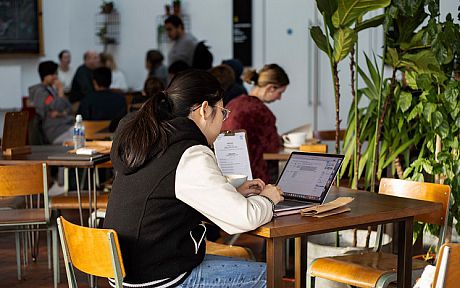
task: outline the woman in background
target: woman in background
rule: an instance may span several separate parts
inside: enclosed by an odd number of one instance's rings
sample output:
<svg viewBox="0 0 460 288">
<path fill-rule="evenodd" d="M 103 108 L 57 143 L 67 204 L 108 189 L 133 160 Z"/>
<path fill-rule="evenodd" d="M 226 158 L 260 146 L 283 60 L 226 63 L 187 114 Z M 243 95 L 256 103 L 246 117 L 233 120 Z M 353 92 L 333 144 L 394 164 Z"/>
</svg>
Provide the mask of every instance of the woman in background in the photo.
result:
<svg viewBox="0 0 460 288">
<path fill-rule="evenodd" d="M 289 83 L 289 79 L 286 73 L 281 67 L 276 64 L 267 64 L 258 72 L 255 70 L 248 70 L 243 73 L 243 80 L 248 83 L 254 85 L 249 94 L 250 95 L 242 95 L 231 100 L 225 107 L 232 111 L 227 121 L 223 123 L 222 131 L 242 129 L 245 129 L 248 137 L 248 147 L 253 177 L 262 179 L 267 184 L 270 180 L 267 163 L 263 158 L 263 153 L 278 152 L 281 147 L 281 142 L 277 131 L 275 115 L 270 110 L 265 103 L 269 103 L 280 100 Z"/>
<path fill-rule="evenodd" d="M 230 234 L 240 233 L 252 230 L 271 220 L 274 205 L 283 199 L 281 189 L 272 185 L 267 185 L 259 179 L 247 181 L 237 189 L 233 187 L 219 169 L 215 156 L 210 146 L 218 136 L 223 122 L 230 112 L 222 106 L 223 92 L 218 81 L 208 72 L 197 70 L 189 70 L 177 74 L 166 90 L 149 99 L 138 112 L 132 113 L 122 120 L 115 136 L 111 153 L 111 159 L 116 173 L 104 223 L 105 228 L 117 230 L 126 273 L 124 287 L 266 287 L 265 264 L 212 255 L 205 255 L 205 243 L 206 229 L 202 221 L 208 219 Z"/>
<path fill-rule="evenodd" d="M 127 92 L 128 88 L 125 77 L 122 71 L 119 70 L 115 61 L 112 55 L 108 53 L 101 53 L 100 56 L 102 66 L 106 67 L 110 69 L 112 73 L 112 79 L 110 87 L 113 90 L 120 93 Z"/>
<path fill-rule="evenodd" d="M 168 74 L 167 68 L 166 67 L 163 63 L 164 57 L 160 51 L 156 50 L 149 50 L 146 55 L 145 66 L 148 71 L 148 77 L 155 77 L 161 80 L 165 86 L 167 84 Z"/>
</svg>

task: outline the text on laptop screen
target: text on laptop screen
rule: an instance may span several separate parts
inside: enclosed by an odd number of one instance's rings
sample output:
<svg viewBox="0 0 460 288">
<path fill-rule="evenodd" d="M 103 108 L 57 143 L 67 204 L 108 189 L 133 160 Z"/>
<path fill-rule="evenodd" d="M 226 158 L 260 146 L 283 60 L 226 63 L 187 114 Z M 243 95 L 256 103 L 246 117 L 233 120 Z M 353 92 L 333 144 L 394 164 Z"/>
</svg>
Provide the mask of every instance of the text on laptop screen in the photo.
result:
<svg viewBox="0 0 460 288">
<path fill-rule="evenodd" d="M 336 172 L 342 162 L 341 158 L 317 155 L 299 154 L 293 153 L 288 161 L 278 182 L 278 186 L 280 186 L 285 193 L 290 193 L 300 195 L 305 199 L 312 200 L 320 200 L 323 193 L 328 189 L 335 177 Z"/>
</svg>

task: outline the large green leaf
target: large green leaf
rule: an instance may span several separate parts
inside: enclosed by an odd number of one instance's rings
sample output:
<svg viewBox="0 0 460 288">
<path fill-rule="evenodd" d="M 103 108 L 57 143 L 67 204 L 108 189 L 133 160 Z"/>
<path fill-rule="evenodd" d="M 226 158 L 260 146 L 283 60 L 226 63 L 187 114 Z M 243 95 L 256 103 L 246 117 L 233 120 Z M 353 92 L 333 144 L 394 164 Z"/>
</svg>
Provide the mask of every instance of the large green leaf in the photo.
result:
<svg viewBox="0 0 460 288">
<path fill-rule="evenodd" d="M 410 108 L 412 100 L 412 94 L 408 92 L 404 91 L 402 91 L 399 98 L 399 106 L 402 112 L 404 112 L 408 110 Z"/>
<path fill-rule="evenodd" d="M 336 11 L 333 15 L 332 20 L 333 25 L 337 28 L 342 27 L 349 27 L 353 23 L 360 17 L 366 13 L 370 11 L 378 9 L 387 7 L 391 2 L 390 0 L 339 0 L 338 7 Z"/>
<path fill-rule="evenodd" d="M 338 0 L 316 0 L 318 9 L 324 16 L 327 25 L 331 33 L 331 35 L 333 35 L 335 31 L 335 27 L 332 23 L 332 16 L 337 9 L 338 5 Z"/>
<path fill-rule="evenodd" d="M 320 27 L 316 26 L 314 26 L 310 28 L 310 34 L 315 43 L 319 49 L 323 51 L 327 54 L 328 54 L 327 41 L 326 37 Z M 332 52 L 332 47 L 331 50 Z"/>
<path fill-rule="evenodd" d="M 410 68 L 412 68 L 419 73 L 442 73 L 438 62 L 435 56 L 432 51 L 428 50 L 423 50 L 415 54 L 406 54 L 401 57 L 405 60 L 405 64 Z"/>
<path fill-rule="evenodd" d="M 338 63 L 339 62 L 345 58 L 349 53 L 353 47 L 357 40 L 357 33 L 353 30 L 349 28 L 344 28 L 342 29 L 338 29 L 334 35 L 334 46 L 333 57 L 334 61 Z"/>
<path fill-rule="evenodd" d="M 385 18 L 385 14 L 381 14 L 383 15 L 378 15 L 372 18 L 366 20 L 361 23 L 360 23 L 355 27 L 355 31 L 358 32 L 368 28 L 380 26 L 384 22 Z"/>
</svg>

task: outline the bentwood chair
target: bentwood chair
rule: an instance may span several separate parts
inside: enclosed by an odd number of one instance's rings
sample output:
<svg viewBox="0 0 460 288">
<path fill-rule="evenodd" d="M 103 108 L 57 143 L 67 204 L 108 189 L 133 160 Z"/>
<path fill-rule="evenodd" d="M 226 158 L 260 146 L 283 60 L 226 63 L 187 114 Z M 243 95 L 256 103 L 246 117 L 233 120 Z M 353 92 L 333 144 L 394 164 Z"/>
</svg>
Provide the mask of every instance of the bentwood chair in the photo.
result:
<svg viewBox="0 0 460 288">
<path fill-rule="evenodd" d="M 436 264 L 436 270 L 433 283 L 433 287 L 438 288 L 455 288 L 459 286 L 460 278 L 460 271 L 458 268 L 460 264 L 460 244 L 456 243 L 445 243 L 441 248 L 439 254 L 440 256 Z"/>
<path fill-rule="evenodd" d="M 19 233 L 30 232 L 45 231 L 52 232 L 54 285 L 56 287 L 59 280 L 59 276 L 57 238 L 57 231 L 55 225 L 52 225 L 50 215 L 47 180 L 47 166 L 44 164 L 14 165 L 16 166 L 0 166 L 0 197 L 22 196 L 26 198 L 28 204 L 25 208 L 19 207 L 12 209 L 0 210 L 0 233 L 7 232 L 11 233 L 14 232 L 16 237 L 16 243 L 18 278 L 20 281 L 21 277 L 20 248 Z M 50 248 L 49 236 L 48 238 L 48 251 Z"/>
<path fill-rule="evenodd" d="M 73 266 L 83 272 L 95 276 L 109 278 L 109 280 L 116 288 L 123 288 L 122 284 L 125 273 L 117 235 L 116 231 L 109 229 L 105 229 L 89 228 L 73 224 L 67 221 L 63 217 L 59 217 L 57 221 L 68 281 L 69 288 L 78 288 Z"/>
<path fill-rule="evenodd" d="M 381 244 L 383 225 L 379 225 L 376 246 L 372 252 L 364 252 L 359 254 L 331 257 L 319 258 L 313 261 L 308 270 L 308 274 L 309 278 L 308 283 L 309 287 L 315 287 L 315 278 L 318 277 L 358 287 L 386 287 L 397 279 L 397 255 L 385 253 L 381 253 Z M 438 248 L 443 244 L 447 222 L 447 218 L 450 196 L 450 187 L 446 185 L 385 178 L 380 181 L 379 193 L 381 194 L 441 203 L 442 205 L 442 210 L 435 213 L 415 217 L 415 221 L 419 221 L 432 224 L 436 224 L 441 226 L 441 230 L 438 243 Z M 413 260 L 412 266 L 413 268 L 412 279 L 420 276 L 427 263 L 421 260 Z"/>
</svg>

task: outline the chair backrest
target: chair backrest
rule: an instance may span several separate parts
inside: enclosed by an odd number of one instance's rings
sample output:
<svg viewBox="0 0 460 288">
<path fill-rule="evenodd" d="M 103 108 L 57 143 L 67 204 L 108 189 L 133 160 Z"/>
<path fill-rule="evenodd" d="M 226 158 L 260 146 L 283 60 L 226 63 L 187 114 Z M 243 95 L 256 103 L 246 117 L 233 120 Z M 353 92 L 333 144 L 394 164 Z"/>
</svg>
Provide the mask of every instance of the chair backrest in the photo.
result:
<svg viewBox="0 0 460 288">
<path fill-rule="evenodd" d="M 27 143 L 27 139 L 28 119 L 29 115 L 27 111 L 23 111 L 21 112 L 9 112 L 5 113 L 3 134 L 2 141 L 2 151 L 15 147 L 24 147 Z"/>
<path fill-rule="evenodd" d="M 85 128 L 85 137 L 88 139 L 94 139 L 94 134 L 104 129 L 109 127 L 111 121 L 109 120 L 97 120 L 99 121 L 93 120 L 85 120 L 84 119 L 83 124 Z"/>
<path fill-rule="evenodd" d="M 460 265 L 460 244 L 447 243 L 442 245 L 436 265 L 436 270 L 433 283 L 433 288 L 443 288 L 458 287 L 460 279 L 460 271 L 458 268 Z"/>
<path fill-rule="evenodd" d="M 111 278 L 115 278 L 116 287 L 122 287 L 122 281 L 125 273 L 117 235 L 115 231 L 110 229 L 106 229 L 88 228 L 73 224 L 67 221 L 62 217 L 58 217 L 58 226 L 69 285 L 69 287 L 77 287 L 73 266 L 85 273 L 101 277 Z"/>
<path fill-rule="evenodd" d="M 435 213 L 426 214 L 415 217 L 415 220 L 431 224 L 437 224 L 442 226 L 446 223 L 450 197 L 450 186 L 446 185 L 420 182 L 387 178 L 382 178 L 380 182 L 379 193 L 382 194 L 427 201 L 442 203 L 442 210 Z"/>
<path fill-rule="evenodd" d="M 304 144 L 300 146 L 299 150 L 304 152 L 319 153 L 327 153 L 328 148 L 327 144 Z"/>
<path fill-rule="evenodd" d="M 15 165 L 11 166 L 0 166 L 0 197 L 23 196 L 44 194 L 44 213 L 46 221 L 49 222 L 50 217 L 49 208 L 47 177 L 47 167 L 45 163 L 40 164 Z"/>
</svg>

